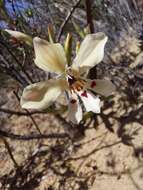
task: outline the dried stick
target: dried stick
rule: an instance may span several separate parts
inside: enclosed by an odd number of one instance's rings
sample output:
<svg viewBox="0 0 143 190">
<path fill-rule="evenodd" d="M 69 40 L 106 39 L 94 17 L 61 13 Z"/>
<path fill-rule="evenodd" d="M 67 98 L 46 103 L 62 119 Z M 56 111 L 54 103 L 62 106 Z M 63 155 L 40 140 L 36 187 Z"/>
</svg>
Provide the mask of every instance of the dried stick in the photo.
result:
<svg viewBox="0 0 143 190">
<path fill-rule="evenodd" d="M 32 116 L 31 114 L 30 116 L 30 112 L 26 109 L 25 109 L 27 113 L 32 121 L 35 127 L 39 133 L 40 134 L 42 134 L 38 125 L 35 120 Z M 17 93 L 14 91 L 14 93 L 18 101 L 20 101 L 20 99 Z"/>
<path fill-rule="evenodd" d="M 9 62 L 7 58 L 5 57 L 7 56 L 1 55 L 8 64 L 9 66 L 5 66 L 5 63 L 2 61 L 1 60 L 0 64 L 2 63 L 4 66 L 0 65 L 0 71 L 0 72 L 5 73 L 10 76 L 15 80 L 19 82 L 19 84 L 21 84 L 23 86 L 27 86 L 29 84 L 27 80 L 20 74 L 19 73 L 15 68 L 14 66 L 10 66 L 10 63 Z"/>
<path fill-rule="evenodd" d="M 19 111 L 9 110 L 11 109 L 0 108 L 0 112 L 7 113 L 5 114 L 10 114 L 20 116 L 27 116 L 37 114 L 47 114 L 47 112 L 46 112 L 42 111 L 44 112 L 40 111 L 34 111 L 27 113 L 28 112 Z"/>
<path fill-rule="evenodd" d="M 1 130 L 0 131 L 0 136 L 12 139 L 13 140 L 21 140 L 26 141 L 31 140 L 46 139 L 53 139 L 64 138 L 62 139 L 66 138 L 70 138 L 70 136 L 66 133 L 57 133 L 45 134 L 41 134 L 25 135 L 19 135 L 8 132 Z"/>
<path fill-rule="evenodd" d="M 19 167 L 14 157 L 8 142 L 7 141 L 4 137 L 5 136 L 0 134 L 0 137 L 3 141 L 7 150 L 10 157 L 16 169 L 17 168 Z"/>
<path fill-rule="evenodd" d="M 89 25 L 90 33 L 94 33 L 94 27 L 93 23 L 92 14 L 91 1 L 93 0 L 85 0 L 86 7 L 86 11 L 87 23 L 88 27 Z"/>
<path fill-rule="evenodd" d="M 17 64 L 19 67 L 20 65 L 20 67 L 22 71 L 30 82 L 31 84 L 33 81 L 31 77 L 25 69 L 24 66 L 23 68 L 20 62 L 15 55 L 6 44 L 7 43 L 4 43 L 1 39 L 0 43 L 6 48 L 8 52 L 13 58 Z"/>
<path fill-rule="evenodd" d="M 91 4 L 92 0 L 85 0 L 86 10 L 86 14 L 87 24 L 89 27 L 90 33 L 94 33 L 94 27 L 92 15 L 92 11 Z M 96 68 L 92 68 L 89 73 L 89 75 L 88 73 L 89 78 L 94 78 L 92 77 L 96 78 L 97 77 L 97 73 Z"/>
<path fill-rule="evenodd" d="M 75 10 L 78 6 L 80 4 L 81 0 L 78 0 L 75 4 L 71 9 L 67 15 L 65 19 L 61 25 L 61 26 L 58 33 L 57 38 L 56 42 L 57 40 L 57 42 L 60 41 L 62 34 L 66 25 L 70 19 Z"/>
</svg>

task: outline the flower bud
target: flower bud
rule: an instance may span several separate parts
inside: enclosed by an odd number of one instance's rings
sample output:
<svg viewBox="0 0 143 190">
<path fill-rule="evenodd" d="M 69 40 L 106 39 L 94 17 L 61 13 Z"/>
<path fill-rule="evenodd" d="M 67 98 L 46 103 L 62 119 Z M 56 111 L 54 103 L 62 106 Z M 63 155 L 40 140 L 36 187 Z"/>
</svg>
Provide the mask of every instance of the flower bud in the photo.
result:
<svg viewBox="0 0 143 190">
<path fill-rule="evenodd" d="M 64 47 L 67 59 L 68 65 L 71 63 L 71 59 L 72 47 L 72 36 L 69 32 L 65 41 Z"/>
<path fill-rule="evenodd" d="M 32 38 L 28 35 L 18 31 L 8 30 L 10 29 L 5 29 L 5 31 L 11 35 L 13 37 L 20 41 L 22 41 L 26 43 L 28 45 L 32 46 Z"/>
</svg>

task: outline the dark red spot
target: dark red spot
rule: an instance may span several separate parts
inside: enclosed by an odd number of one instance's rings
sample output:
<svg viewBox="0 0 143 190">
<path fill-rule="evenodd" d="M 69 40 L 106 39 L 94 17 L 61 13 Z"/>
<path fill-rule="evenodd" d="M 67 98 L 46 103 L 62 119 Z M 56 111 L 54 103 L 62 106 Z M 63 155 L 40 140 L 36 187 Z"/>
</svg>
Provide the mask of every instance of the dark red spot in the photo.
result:
<svg viewBox="0 0 143 190">
<path fill-rule="evenodd" d="M 91 88 L 94 88 L 96 85 L 96 81 L 92 81 L 91 84 Z"/>
<path fill-rule="evenodd" d="M 75 77 L 71 76 L 72 75 L 69 75 L 68 80 L 69 85 L 73 85 L 76 81 Z"/>
<path fill-rule="evenodd" d="M 73 98 L 70 102 L 71 104 L 75 104 L 76 102 L 75 98 L 74 100 Z"/>
<path fill-rule="evenodd" d="M 10 43 L 14 44 L 18 44 L 19 41 L 15 38 L 13 37 L 12 36 L 9 40 Z"/>
<path fill-rule="evenodd" d="M 81 96 L 88 97 L 87 92 L 85 90 L 81 95 Z"/>
</svg>

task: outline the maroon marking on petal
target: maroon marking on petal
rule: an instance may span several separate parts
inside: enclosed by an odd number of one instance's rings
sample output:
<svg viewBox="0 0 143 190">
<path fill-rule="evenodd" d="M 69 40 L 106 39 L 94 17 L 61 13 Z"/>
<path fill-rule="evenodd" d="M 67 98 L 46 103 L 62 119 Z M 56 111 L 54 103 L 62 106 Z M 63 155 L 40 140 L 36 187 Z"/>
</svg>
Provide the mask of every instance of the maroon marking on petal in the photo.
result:
<svg viewBox="0 0 143 190">
<path fill-rule="evenodd" d="M 96 85 L 96 81 L 92 81 L 91 84 L 91 88 L 94 88 Z"/>
<path fill-rule="evenodd" d="M 74 99 L 73 99 L 69 102 L 72 104 L 74 104 L 78 101 Z"/>
<path fill-rule="evenodd" d="M 85 90 L 82 94 L 81 92 L 81 96 L 88 97 L 87 92 Z"/>
</svg>

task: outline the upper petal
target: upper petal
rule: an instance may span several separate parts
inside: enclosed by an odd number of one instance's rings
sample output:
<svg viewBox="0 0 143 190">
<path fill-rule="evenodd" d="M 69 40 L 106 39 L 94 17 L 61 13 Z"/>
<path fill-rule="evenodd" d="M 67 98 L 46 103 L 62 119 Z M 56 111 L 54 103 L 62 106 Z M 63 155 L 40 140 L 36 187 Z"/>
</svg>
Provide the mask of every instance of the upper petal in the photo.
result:
<svg viewBox="0 0 143 190">
<path fill-rule="evenodd" d="M 15 38 L 19 40 L 23 41 L 29 45 L 32 45 L 32 38 L 28 35 L 18 31 L 8 30 L 10 29 L 5 29 L 5 31 Z"/>
<path fill-rule="evenodd" d="M 100 79 L 93 80 L 87 79 L 87 84 L 86 84 L 88 89 L 90 89 L 99 94 L 107 97 L 108 96 L 112 94 L 116 89 L 115 85 L 109 80 L 98 80 Z"/>
<path fill-rule="evenodd" d="M 76 94 L 72 94 L 72 95 L 69 100 L 68 111 L 68 118 L 72 123 L 77 124 L 82 120 L 82 115 L 83 115 L 81 106 L 78 98 Z"/>
<path fill-rule="evenodd" d="M 107 37 L 104 33 L 100 32 L 99 33 L 93 34 L 88 34 L 83 41 L 80 48 L 78 53 L 75 59 L 74 60 L 73 64 L 73 68 L 78 69 L 78 68 L 82 70 L 87 68 L 89 69 L 93 67 L 101 61 L 102 61 L 104 54 L 104 48 L 108 38 Z"/>
<path fill-rule="evenodd" d="M 35 37 L 33 41 L 35 53 L 35 64 L 40 68 L 46 71 L 58 73 L 63 73 L 65 71 L 66 59 L 65 53 L 63 47 L 58 43 L 50 43 L 44 40 L 37 37 Z"/>
<path fill-rule="evenodd" d="M 22 107 L 22 108 L 29 109 L 34 109 L 41 110 L 45 109 L 52 103 L 53 103 L 62 92 L 64 90 L 67 88 L 67 84 L 65 80 L 47 80 L 49 81 L 40 82 L 27 86 L 24 90 L 22 95 L 20 103 Z"/>
<path fill-rule="evenodd" d="M 101 107 L 100 103 L 100 99 L 92 93 L 86 90 L 87 91 L 82 91 L 78 92 L 78 93 L 80 97 L 83 102 L 85 108 L 87 112 L 91 111 L 95 113 L 100 113 L 100 107 Z"/>
</svg>

